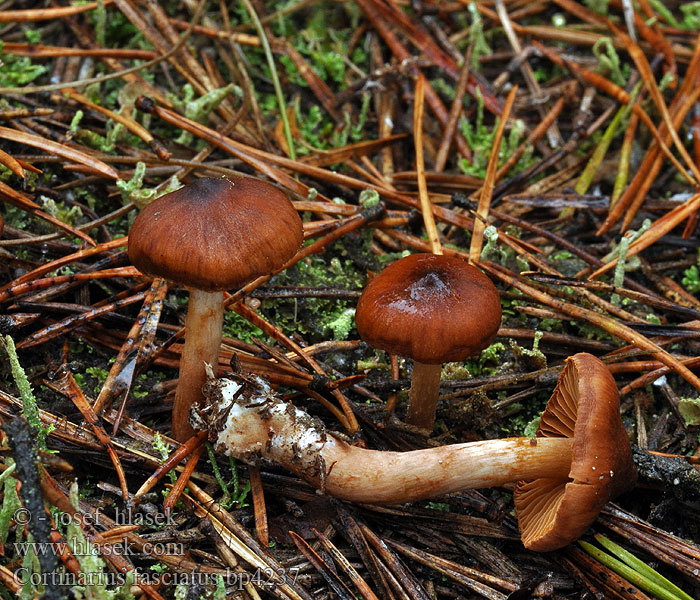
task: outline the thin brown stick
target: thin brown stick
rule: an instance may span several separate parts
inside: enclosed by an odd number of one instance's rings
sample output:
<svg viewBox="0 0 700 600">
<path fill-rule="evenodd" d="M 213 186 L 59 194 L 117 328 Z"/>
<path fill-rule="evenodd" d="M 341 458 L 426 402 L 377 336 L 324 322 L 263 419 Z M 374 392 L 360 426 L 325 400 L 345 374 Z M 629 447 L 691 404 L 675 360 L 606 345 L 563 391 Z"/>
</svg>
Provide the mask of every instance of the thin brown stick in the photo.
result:
<svg viewBox="0 0 700 600">
<path fill-rule="evenodd" d="M 203 438 L 198 434 L 193 438 L 199 442 L 194 448 L 182 472 L 179 476 L 176 482 L 172 487 L 163 503 L 163 508 L 165 515 L 169 515 L 179 499 L 181 495 L 186 488 L 192 474 L 204 450 Z"/>
<path fill-rule="evenodd" d="M 195 449 L 203 445 L 206 440 L 207 432 L 199 432 L 177 448 L 156 470 L 141 486 L 133 496 L 132 500 L 135 501 L 152 489 L 159 480 L 170 471 L 186 457 L 190 455 Z"/>
<path fill-rule="evenodd" d="M 421 210 L 427 235 L 431 245 L 432 254 L 442 254 L 441 244 L 434 219 L 430 200 L 425 179 L 425 171 L 423 145 L 423 116 L 425 85 L 425 77 L 419 73 L 416 79 L 413 118 L 414 142 L 416 169 Z"/>
<path fill-rule="evenodd" d="M 476 263 L 480 260 L 483 241 L 483 233 L 488 221 L 488 214 L 493 192 L 500 153 L 500 147 L 503 133 L 517 94 L 518 86 L 513 86 L 508 95 L 504 106 L 503 113 L 499 121 L 495 134 L 485 178 L 476 212 L 477 218 L 474 223 L 469 252 L 470 261 Z"/>
</svg>

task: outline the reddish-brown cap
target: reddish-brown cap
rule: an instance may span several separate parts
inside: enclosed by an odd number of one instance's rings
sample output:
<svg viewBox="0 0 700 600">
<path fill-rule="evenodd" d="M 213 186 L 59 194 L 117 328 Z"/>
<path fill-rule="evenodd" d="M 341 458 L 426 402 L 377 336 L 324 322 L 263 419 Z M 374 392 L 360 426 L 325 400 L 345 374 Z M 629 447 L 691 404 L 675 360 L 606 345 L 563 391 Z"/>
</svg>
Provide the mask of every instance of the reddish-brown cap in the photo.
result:
<svg viewBox="0 0 700 600">
<path fill-rule="evenodd" d="M 560 548 L 581 536 L 591 524 L 607 501 L 633 487 L 636 480 L 636 470 L 633 463 L 630 443 L 620 417 L 618 391 L 611 373 L 601 360 L 587 353 L 580 353 L 568 358 L 556 387 L 541 418 L 537 437 L 573 437 L 572 460 L 568 481 L 545 479 L 517 483 L 514 499 L 524 545 L 531 550 L 548 551 Z"/>
<path fill-rule="evenodd" d="M 202 178 L 174 192 L 164 195 L 150 203 L 136 218 L 129 235 L 129 256 L 132 263 L 144 273 L 165 278 L 188 287 L 209 291 L 230 289 L 241 286 L 259 276 L 271 273 L 293 257 L 303 240 L 303 230 L 300 218 L 286 195 L 273 185 L 253 178 L 242 177 L 233 179 L 219 178 Z"/>
<path fill-rule="evenodd" d="M 428 364 L 462 360 L 477 353 L 490 344 L 497 332 L 501 321 L 501 307 L 498 291 L 486 275 L 460 258 L 429 254 L 414 254 L 396 261 L 371 280 L 363 292 L 356 309 L 356 325 L 363 340 L 374 347 Z"/>
</svg>

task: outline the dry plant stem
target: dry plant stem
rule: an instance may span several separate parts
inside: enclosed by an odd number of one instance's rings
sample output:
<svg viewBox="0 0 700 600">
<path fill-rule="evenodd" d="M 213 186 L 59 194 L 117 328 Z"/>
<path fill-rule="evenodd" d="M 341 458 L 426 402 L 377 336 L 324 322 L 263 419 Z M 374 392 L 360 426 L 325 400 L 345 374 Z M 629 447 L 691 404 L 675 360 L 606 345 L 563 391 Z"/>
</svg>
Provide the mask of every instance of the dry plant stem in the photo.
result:
<svg viewBox="0 0 700 600">
<path fill-rule="evenodd" d="M 175 484 L 170 490 L 166 498 L 163 503 L 164 514 L 169 515 L 179 499 L 188 482 L 204 450 L 204 446 L 201 442 L 194 450 L 191 455 L 181 474 L 179 476 Z M 198 436 L 193 439 L 200 439 Z"/>
<path fill-rule="evenodd" d="M 15 159 L 10 155 L 4 151 L 0 149 L 0 163 L 13 172 L 17 176 L 24 179 L 24 170 L 21 164 Z"/>
<path fill-rule="evenodd" d="M 101 113 L 116 122 L 122 124 L 125 128 L 148 144 L 161 160 L 166 161 L 171 157 L 171 154 L 160 141 L 156 140 L 150 132 L 136 121 L 129 115 L 124 115 L 120 113 L 114 112 L 96 104 L 86 97 L 72 89 L 67 89 L 64 94 L 91 109 Z"/>
<path fill-rule="evenodd" d="M 98 2 L 93 2 L 78 6 L 71 6 L 48 8 L 17 10 L 8 10 L 0 12 L 0 23 L 25 22 L 32 22 L 62 18 L 93 10 L 98 6 Z M 114 0 L 105 0 L 104 6 L 111 4 Z"/>
<path fill-rule="evenodd" d="M 416 79 L 413 121 L 414 133 L 414 141 L 416 160 L 416 169 L 421 210 L 427 235 L 431 245 L 432 254 L 442 254 L 442 249 L 432 210 L 432 206 L 428 193 L 425 175 L 423 144 L 423 117 L 425 86 L 425 78 L 420 72 Z"/>
<path fill-rule="evenodd" d="M 232 305 L 231 309 L 257 327 L 261 329 L 268 335 L 296 353 L 300 357 L 319 375 L 326 377 L 326 373 L 314 359 L 305 352 L 303 348 L 282 332 L 274 327 L 254 311 L 246 306 L 243 302 L 239 302 Z M 334 408 L 331 412 L 337 417 L 350 434 L 356 433 L 359 429 L 359 425 L 350 405 L 345 397 L 339 389 L 332 389 L 331 393 L 337 400 L 342 412 L 338 411 Z"/>
<path fill-rule="evenodd" d="M 653 101 L 660 113 L 675 146 L 692 173 L 694 178 L 689 177 L 686 172 L 669 152 L 667 155 L 682 176 L 687 178 L 691 184 L 696 184 L 700 179 L 700 171 L 692 160 L 680 139 L 677 132 L 673 126 L 670 114 L 667 106 L 660 91 L 646 57 L 639 46 L 626 34 L 610 22 L 607 18 L 596 15 L 581 5 L 570 0 L 555 0 L 555 3 L 583 20 L 607 26 L 626 47 L 627 51 L 637 67 L 643 79 Z M 640 107 L 635 107 L 636 111 L 653 134 L 664 154 L 668 149 L 656 131 L 653 123 L 645 121 L 649 118 Z"/>
<path fill-rule="evenodd" d="M 213 130 L 188 119 L 170 110 L 155 106 L 149 99 L 141 97 L 137 102 L 137 108 L 146 112 L 157 115 L 168 123 L 187 130 L 208 142 L 216 145 L 225 151 L 249 164 L 290 190 L 304 196 L 308 196 L 308 188 L 284 172 L 269 165 L 276 165 L 290 169 L 297 173 L 319 178 L 324 181 L 330 181 L 356 189 L 363 189 L 367 187 L 366 182 L 349 176 L 296 161 L 244 145 Z M 433 204 L 431 209 L 435 217 L 450 224 L 469 229 L 473 228 L 473 219 L 440 206 Z M 381 188 L 377 190 L 383 197 L 415 208 L 420 208 L 420 202 L 411 197 L 394 191 L 388 188 Z M 346 231 L 336 230 L 336 236 L 345 235 Z M 258 279 L 253 282 L 254 286 L 260 285 L 262 281 Z M 308 252 L 313 246 L 306 246 L 302 252 Z M 233 303 L 240 297 L 235 293 Z M 506 232 L 499 232 L 499 235 L 507 236 Z M 296 258 L 301 258 L 302 253 L 298 253 Z M 571 170 L 575 169 L 578 165 L 572 165 Z M 431 88 L 427 86 L 425 95 Z M 518 239 L 519 244 L 524 243 Z"/>
<path fill-rule="evenodd" d="M 494 188 L 502 137 L 518 90 L 517 84 L 511 89 L 505 103 L 502 116 L 499 121 L 494 138 L 488 165 L 477 208 L 476 214 L 478 218 L 474 220 L 469 255 L 470 262 L 475 263 L 479 261 L 482 249 L 483 239 L 483 234 L 487 221 Z"/>
<path fill-rule="evenodd" d="M 70 56 L 93 57 L 105 57 L 131 59 L 141 59 L 146 60 L 151 59 L 157 56 L 155 52 L 148 50 L 129 49 L 91 48 L 90 49 L 36 44 L 14 43 L 5 43 L 3 47 L 5 52 L 26 56 L 40 57 L 44 58 L 49 57 Z"/>
<path fill-rule="evenodd" d="M 636 174 L 604 222 L 598 230 L 597 234 L 601 235 L 610 229 L 616 222 L 620 218 L 628 212 L 634 214 L 645 197 L 646 193 L 653 183 L 662 165 L 664 158 L 657 144 L 652 144 L 646 154 Z M 686 75 L 671 105 L 674 126 L 680 128 L 686 113 L 692 106 L 695 99 L 691 98 L 697 90 L 693 77 Z M 700 61 L 700 35 L 696 41 L 696 49 L 687 70 L 688 74 L 697 72 Z M 665 142 L 669 140 L 669 134 L 662 125 L 662 130 Z M 630 208 L 630 204 L 636 206 L 636 208 Z"/>
<path fill-rule="evenodd" d="M 171 454 L 142 485 L 132 497 L 132 502 L 152 489 L 158 481 L 177 465 L 187 456 L 196 451 L 199 447 L 203 447 L 204 442 L 206 438 L 206 432 L 199 432 L 197 435 L 191 438 Z"/>
<path fill-rule="evenodd" d="M 41 480 L 42 493 L 48 504 L 55 506 L 64 513 L 71 515 L 73 520 L 79 525 L 87 540 L 91 542 L 108 565 L 116 572 L 126 574 L 135 569 L 132 562 L 115 548 L 94 526 L 95 519 L 84 513 L 82 509 L 76 509 L 61 488 L 58 483 L 43 466 L 39 465 Z M 136 578 L 137 584 L 149 599 L 156 600 L 164 600 L 163 596 L 158 593 L 155 588 Z M 136 534 L 127 534 L 130 543 L 136 548 L 143 548 L 143 541 Z M 165 553 L 158 558 L 165 563 L 168 557 Z M 109 523 L 109 518 L 103 515 L 99 515 L 105 523 Z"/>
<path fill-rule="evenodd" d="M 396 35 L 386 22 L 379 15 L 375 5 L 368 0 L 358 0 L 357 3 L 380 35 L 391 49 L 395 57 L 400 61 L 411 61 L 411 55 L 399 41 Z M 442 126 L 446 125 L 449 115 L 438 94 L 428 85 L 425 91 L 425 98 L 429 107 Z M 463 136 L 455 136 L 455 142 L 460 153 L 465 157 L 471 158 L 471 152 Z M 418 67 L 413 64 L 409 64 L 409 71 L 416 77 L 419 73 Z M 492 109 L 491 105 L 487 105 L 488 110 Z"/>
<path fill-rule="evenodd" d="M 632 200 L 624 214 L 623 222 L 620 229 L 623 233 L 628 229 L 633 220 L 646 198 L 647 192 L 653 184 L 663 163 L 663 155 L 657 153 L 657 158 L 653 157 L 653 148 L 648 152 L 652 154 L 651 167 L 647 173 L 646 177 L 636 189 L 635 193 L 632 196 Z M 673 120 L 673 124 L 679 129 L 685 119 L 687 114 L 700 97 L 700 88 L 695 87 L 684 95 L 678 105 L 674 105 Z"/>
<path fill-rule="evenodd" d="M 100 316 L 137 302 L 139 302 L 145 298 L 145 294 L 139 291 L 131 296 L 127 294 L 134 290 L 127 290 L 115 296 L 115 301 L 107 303 L 104 300 L 84 311 L 80 311 L 48 326 L 26 337 L 16 344 L 18 349 L 26 349 L 44 343 L 56 337 L 90 321 Z M 136 286 L 135 290 L 143 286 L 141 285 Z"/>
<path fill-rule="evenodd" d="M 536 41 L 532 44 L 554 63 L 569 69 L 575 74 L 594 86 L 623 104 L 630 104 L 630 98 L 627 92 L 607 79 L 572 62 L 564 59 L 555 52 Z M 654 124 L 640 105 L 633 104 L 632 109 L 639 117 L 653 136 L 662 152 L 671 162 L 678 171 L 691 185 L 695 184 L 694 179 L 688 174 L 683 166 L 673 155 Z M 673 135 L 677 132 L 673 129 L 669 134 L 675 142 Z"/>
<path fill-rule="evenodd" d="M 21 93 L 25 94 L 59 90 L 66 88 L 78 88 L 82 86 L 120 78 L 127 78 L 137 72 L 148 68 L 168 59 L 176 52 L 180 50 L 193 31 L 194 27 L 198 21 L 204 6 L 203 0 L 198 3 L 196 11 L 185 33 L 180 37 L 175 45 L 163 54 L 151 60 L 133 67 L 116 72 L 91 78 L 74 81 L 70 81 L 42 86 L 6 87 L 0 87 L 0 94 L 13 93 Z M 123 13 L 128 4 L 124 3 L 120 8 Z M 143 32 L 145 28 L 138 28 Z M 11 11 L 5 11 L 5 15 Z M 163 97 L 162 100 L 167 101 Z"/>
<path fill-rule="evenodd" d="M 451 106 L 448 120 L 445 126 L 442 140 L 439 147 L 434 167 L 436 172 L 443 172 L 456 130 L 459 117 L 462 112 L 463 103 L 466 92 L 469 79 L 469 63 L 468 56 L 465 55 L 459 74 L 457 85 L 455 89 L 455 97 Z"/>
<path fill-rule="evenodd" d="M 217 450 L 249 462 L 257 462 L 261 459 L 271 460 L 285 467 L 331 496 L 350 501 L 375 504 L 404 503 L 466 489 L 497 486 L 516 481 L 543 478 L 567 480 L 571 464 L 572 440 L 565 438 L 512 438 L 450 445 L 407 452 L 391 452 L 371 450 L 351 445 L 331 435 L 302 411 L 275 398 L 266 382 L 255 377 L 261 386 L 234 399 L 240 388 L 237 382 L 225 379 L 211 382 L 208 386 L 211 407 L 203 417 L 209 421 L 210 436 L 218 434 L 215 442 Z"/>
<path fill-rule="evenodd" d="M 4 183 L 0 182 L 0 198 L 3 202 L 11 204 L 23 210 L 52 224 L 71 235 L 75 235 L 88 242 L 91 246 L 95 246 L 95 242 L 85 233 L 63 222 L 59 219 L 41 210 L 39 206 L 35 203 L 27 196 Z"/>
<path fill-rule="evenodd" d="M 76 261 L 127 245 L 127 237 L 123 237 L 98 245 L 95 247 L 73 253 L 42 265 L 27 273 L 16 278 L 11 282 L 0 288 L 0 293 L 10 288 L 36 279 L 49 272 Z"/>
<path fill-rule="evenodd" d="M 652 226 L 631 244 L 627 253 L 627 258 L 635 255 L 650 246 L 672 230 L 687 218 L 700 208 L 700 193 L 694 195 L 682 204 L 674 208 L 655 221 Z M 617 265 L 618 259 L 617 257 L 606 263 L 591 274 L 588 278 L 595 279 Z"/>
<path fill-rule="evenodd" d="M 495 0 L 497 12 L 507 38 L 516 55 L 522 56 L 523 50 L 519 40 L 513 28 L 511 19 L 509 15 L 503 0 Z M 520 64 L 520 70 L 524 78 L 530 92 L 534 97 L 539 98 L 543 97 L 542 91 L 536 79 L 533 71 L 526 58 Z M 554 148 L 563 144 L 562 138 L 557 126 L 553 123 L 547 131 L 550 147 Z M 541 103 L 537 103 L 535 107 L 542 119 L 546 114 Z"/>
<path fill-rule="evenodd" d="M 119 395 L 129 391 L 132 384 L 137 357 L 133 356 L 135 349 L 137 356 L 144 341 L 142 336 L 143 328 L 154 305 L 161 306 L 168 288 L 162 278 L 155 279 L 145 297 L 139 316 L 133 324 L 125 343 L 120 350 L 99 393 L 97 398 L 93 404 L 93 409 L 98 416 L 105 406 L 111 403 Z"/>
<path fill-rule="evenodd" d="M 495 181 L 502 179 L 508 172 L 519 160 L 529 146 L 534 145 L 542 136 L 555 122 L 564 107 L 566 102 L 564 97 L 560 97 L 550 111 L 546 114 L 542 121 L 532 130 L 526 139 L 497 171 Z"/>
<path fill-rule="evenodd" d="M 199 290 L 191 290 L 185 324 L 186 336 L 180 363 L 179 379 L 173 407 L 172 420 L 172 435 L 178 440 L 183 442 L 196 433 L 188 423 L 190 408 L 194 402 L 202 400 L 202 387 L 206 380 L 204 364 L 217 365 L 222 333 L 223 317 L 223 291 L 208 292 Z"/>
<path fill-rule="evenodd" d="M 427 364 L 414 361 L 409 400 L 405 422 L 427 430 L 432 430 L 434 422 L 437 403 L 439 396 L 439 388 L 441 373 L 441 364 Z"/>
</svg>

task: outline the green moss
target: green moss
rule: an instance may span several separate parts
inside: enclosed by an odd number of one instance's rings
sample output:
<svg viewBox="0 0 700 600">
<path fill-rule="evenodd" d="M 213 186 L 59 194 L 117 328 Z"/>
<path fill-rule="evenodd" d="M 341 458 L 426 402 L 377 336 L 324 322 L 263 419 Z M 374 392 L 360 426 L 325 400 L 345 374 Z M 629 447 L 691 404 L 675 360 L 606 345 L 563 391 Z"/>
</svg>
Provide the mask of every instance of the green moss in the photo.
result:
<svg viewBox="0 0 700 600">
<path fill-rule="evenodd" d="M 153 200 L 160 196 L 176 190 L 183 186 L 175 175 L 170 178 L 166 187 L 162 189 L 158 189 L 154 187 L 143 187 L 144 179 L 146 168 L 145 163 L 141 162 L 137 162 L 132 178 L 128 181 L 118 179 L 116 184 L 121 193 L 122 199 L 125 204 L 132 202 L 141 210 Z"/>
<path fill-rule="evenodd" d="M 29 57 L 23 57 L 3 52 L 2 40 L 0 42 L 0 74 L 0 86 L 5 87 L 18 87 L 26 85 L 32 82 L 41 75 L 48 71 L 48 67 L 41 64 L 34 64 Z"/>
<path fill-rule="evenodd" d="M 480 57 L 484 56 L 488 56 L 492 54 L 491 48 L 486 40 L 484 33 L 483 20 L 474 2 L 470 2 L 467 8 L 469 12 L 471 20 L 471 27 L 469 28 L 468 43 L 471 48 L 470 64 L 473 70 L 478 72 L 481 68 Z"/>
<path fill-rule="evenodd" d="M 500 372 L 501 367 L 503 363 L 502 354 L 506 349 L 505 345 L 501 342 L 497 342 L 492 344 L 482 351 L 478 357 L 468 359 L 464 363 L 472 377 L 490 376 Z"/>
<path fill-rule="evenodd" d="M 224 316 L 223 335 L 228 337 L 250 343 L 252 343 L 252 337 L 263 340 L 267 343 L 272 341 L 266 336 L 262 330 L 252 324 L 244 318 L 232 311 L 227 311 Z"/>
<path fill-rule="evenodd" d="M 621 66 L 618 53 L 613 45 L 611 38 L 607 37 L 602 37 L 593 45 L 592 50 L 599 62 L 598 71 L 603 75 L 608 77 L 615 83 L 620 86 L 625 87 L 629 74 L 629 64 Z"/>
<path fill-rule="evenodd" d="M 0 509 L 0 540 L 4 546 L 8 539 L 10 531 L 10 525 L 15 519 L 17 510 L 21 505 L 19 497 L 17 493 L 16 480 L 8 475 L 14 471 L 15 465 L 14 460 L 8 457 L 4 460 L 7 468 L 2 474 L 3 482 L 3 497 L 2 506 Z M 23 527 L 18 527 L 19 531 Z"/>
<path fill-rule="evenodd" d="M 679 7 L 683 15 L 681 26 L 683 28 L 691 30 L 696 30 L 700 29 L 700 2 L 697 1 L 684 4 Z"/>
<path fill-rule="evenodd" d="M 700 398 L 680 398 L 678 405 L 678 410 L 684 421 L 686 427 L 700 425 Z"/>
<path fill-rule="evenodd" d="M 358 267 L 356 262 L 367 256 L 372 234 L 371 230 L 364 230 L 338 241 L 328 248 L 326 253 L 312 255 L 304 259 L 274 278 L 271 284 L 280 285 L 353 290 L 362 289 L 366 280 L 366 271 Z M 348 310 L 355 307 L 355 301 L 322 299 L 316 298 L 299 298 L 295 299 L 263 300 L 261 309 L 269 318 L 287 334 L 298 332 L 311 344 L 327 338 L 330 331 L 349 336 L 355 324 Z"/>
<path fill-rule="evenodd" d="M 152 445 L 155 450 L 160 454 L 162 461 L 166 461 L 170 454 L 171 450 L 166 444 L 160 434 L 156 432 L 154 435 Z M 168 477 L 173 485 L 177 480 L 176 472 L 172 470 L 168 472 Z"/>
<path fill-rule="evenodd" d="M 700 273 L 698 269 L 700 266 L 700 249 L 698 249 L 697 260 L 697 264 L 690 267 L 683 272 L 682 283 L 688 291 L 694 294 L 700 293 Z"/>
<path fill-rule="evenodd" d="M 486 171 L 498 124 L 498 118 L 492 127 L 487 126 L 484 121 L 484 103 L 480 88 L 477 88 L 476 98 L 477 96 L 476 118 L 474 124 L 469 120 L 463 119 L 460 125 L 461 131 L 473 153 L 471 162 L 461 158 L 458 166 L 465 174 L 481 178 L 485 177 Z M 519 146 L 521 138 L 524 132 L 524 124 L 517 119 L 507 133 L 502 136 L 498 159 L 498 166 L 503 165 Z M 525 169 L 533 163 L 532 150 L 528 148 L 509 173 L 513 175 Z"/>
<path fill-rule="evenodd" d="M 609 0 L 584 0 L 584 4 L 593 12 L 605 16 L 608 12 L 608 8 Z"/>
<path fill-rule="evenodd" d="M 54 428 L 54 426 L 43 427 L 40 418 L 36 399 L 24 370 L 20 364 L 16 351 L 13 339 L 9 336 L 0 336 L 0 346 L 2 346 L 7 354 L 14 380 L 19 392 L 20 398 L 22 402 L 22 414 L 28 422 L 37 437 L 37 447 L 41 450 L 47 449 L 45 440 L 50 433 Z"/>
<path fill-rule="evenodd" d="M 327 326 L 332 332 L 335 340 L 345 340 L 354 326 L 355 309 L 351 308 L 348 308 L 341 313 L 334 319 L 328 322 Z"/>
<path fill-rule="evenodd" d="M 107 586 L 106 566 L 97 549 L 85 536 L 79 524 L 72 519 L 66 528 L 66 540 L 80 564 L 83 584 L 70 586 L 76 598 L 88 598 L 96 600 L 130 600 L 134 598 L 130 590 L 135 578 L 135 570 L 122 575 L 123 579 L 121 585 L 113 588 Z M 78 509 L 79 503 L 78 486 L 76 481 L 71 487 L 70 494 L 70 500 L 74 507 Z"/>
</svg>

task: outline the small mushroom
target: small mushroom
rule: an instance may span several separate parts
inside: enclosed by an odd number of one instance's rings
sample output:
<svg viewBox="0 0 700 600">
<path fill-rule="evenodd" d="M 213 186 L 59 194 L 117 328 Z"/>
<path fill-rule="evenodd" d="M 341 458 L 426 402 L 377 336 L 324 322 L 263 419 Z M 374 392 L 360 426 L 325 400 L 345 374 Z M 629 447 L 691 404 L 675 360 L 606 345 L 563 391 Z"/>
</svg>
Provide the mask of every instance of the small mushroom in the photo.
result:
<svg viewBox="0 0 700 600">
<path fill-rule="evenodd" d="M 404 503 L 470 488 L 482 488 L 518 482 L 515 495 L 515 503 L 525 546 L 535 551 L 548 551 L 563 547 L 585 531 L 608 500 L 634 486 L 636 475 L 630 445 L 619 414 L 619 397 L 612 375 L 600 359 L 582 352 L 569 358 L 541 420 L 537 438 L 511 438 L 450 445 L 406 452 L 386 452 L 357 447 L 335 437 L 301 410 L 278 399 L 264 380 L 256 376 L 211 380 L 204 388 L 210 400 L 204 408 L 192 411 L 201 428 L 208 428 L 210 439 L 219 451 L 254 465 L 267 459 L 281 464 L 329 495 L 345 500 L 375 504 Z"/>
<path fill-rule="evenodd" d="M 183 442 L 194 433 L 188 421 L 191 405 L 202 398 L 202 387 L 206 380 L 204 364 L 217 365 L 223 322 L 223 290 L 239 288 L 259 276 L 271 273 L 280 267 L 296 253 L 303 239 L 301 219 L 286 195 L 273 185 L 253 178 L 242 177 L 237 179 L 204 178 L 153 201 L 137 216 L 129 234 L 129 256 L 133 265 L 146 274 L 165 278 L 188 288 L 190 295 L 185 325 L 185 342 L 181 357 L 179 379 L 173 407 L 172 430 L 175 438 Z"/>
<path fill-rule="evenodd" d="M 489 345 L 497 333 L 501 320 L 501 307 L 498 291 L 489 278 L 476 268 L 460 258 L 433 254 L 413 254 L 396 261 L 371 280 L 363 292 L 356 309 L 356 324 L 361 338 L 373 347 L 413 359 L 414 363 L 406 422 L 422 428 L 432 430 L 439 391 L 441 363 L 463 360 L 476 354 Z"/>
</svg>

